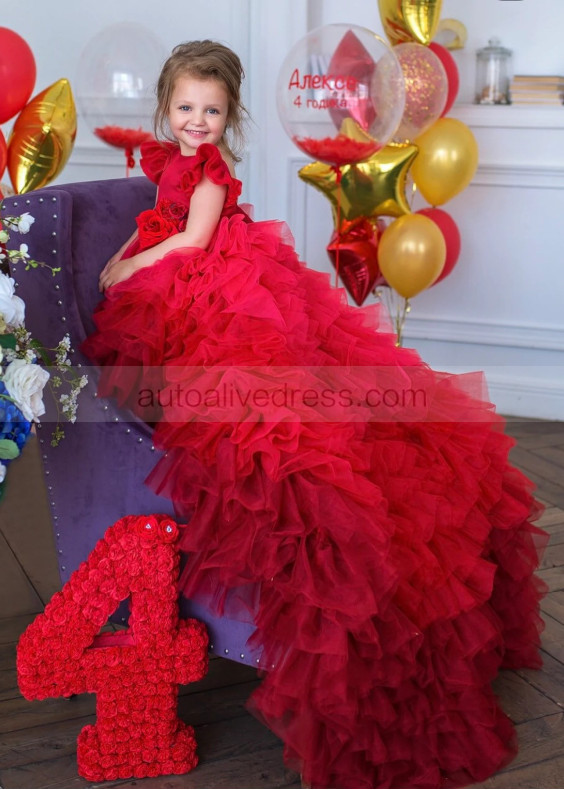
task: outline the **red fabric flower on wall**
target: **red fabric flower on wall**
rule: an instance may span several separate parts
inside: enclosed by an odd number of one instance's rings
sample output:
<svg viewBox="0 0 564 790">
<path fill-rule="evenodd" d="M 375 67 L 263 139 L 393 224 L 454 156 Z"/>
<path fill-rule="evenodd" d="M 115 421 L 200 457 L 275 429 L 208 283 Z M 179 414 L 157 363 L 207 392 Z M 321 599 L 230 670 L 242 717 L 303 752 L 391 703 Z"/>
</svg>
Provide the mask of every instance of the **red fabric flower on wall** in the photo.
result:
<svg viewBox="0 0 564 790">
<path fill-rule="evenodd" d="M 152 516 L 127 516 L 110 527 L 91 553 L 20 638 L 17 655 L 18 682 L 22 694 L 28 699 L 64 696 L 88 692 L 97 694 L 96 724 L 85 726 L 78 738 L 78 770 L 81 776 L 92 782 L 130 778 L 186 773 L 197 765 L 196 746 L 193 729 L 177 718 L 178 685 L 196 681 L 206 675 L 208 663 L 208 639 L 204 624 L 194 620 L 179 620 L 177 604 L 178 548 L 179 526 L 166 515 Z M 131 595 L 131 612 L 128 630 L 116 633 L 97 634 L 120 602 Z"/>
</svg>

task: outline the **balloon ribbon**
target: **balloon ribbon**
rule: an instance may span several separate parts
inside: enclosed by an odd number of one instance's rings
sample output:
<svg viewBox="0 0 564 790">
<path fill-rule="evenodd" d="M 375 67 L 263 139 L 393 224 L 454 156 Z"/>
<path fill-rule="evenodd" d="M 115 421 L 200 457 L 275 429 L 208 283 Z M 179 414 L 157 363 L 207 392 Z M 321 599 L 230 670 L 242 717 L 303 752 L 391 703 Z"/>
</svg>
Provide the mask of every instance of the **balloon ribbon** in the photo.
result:
<svg viewBox="0 0 564 790">
<path fill-rule="evenodd" d="M 384 302 L 389 315 L 392 321 L 396 335 L 396 341 L 395 345 L 400 348 L 403 344 L 403 332 L 406 320 L 408 315 L 411 311 L 410 299 L 401 296 L 393 289 L 388 284 L 387 286 L 375 288 L 372 293 L 381 303 Z M 399 302 L 403 299 L 403 303 Z"/>
<path fill-rule="evenodd" d="M 337 187 L 336 194 L 336 201 L 337 205 L 336 218 L 337 231 L 335 245 L 335 287 L 338 288 L 339 272 L 340 248 L 341 216 L 342 190 L 341 182 L 342 180 L 342 173 L 341 168 L 337 165 L 332 165 L 336 175 L 336 183 Z"/>
<path fill-rule="evenodd" d="M 130 169 L 135 168 L 135 161 L 133 153 L 133 147 L 126 147 L 125 151 L 126 161 L 126 177 L 129 177 L 130 173 L 129 174 Z"/>
</svg>

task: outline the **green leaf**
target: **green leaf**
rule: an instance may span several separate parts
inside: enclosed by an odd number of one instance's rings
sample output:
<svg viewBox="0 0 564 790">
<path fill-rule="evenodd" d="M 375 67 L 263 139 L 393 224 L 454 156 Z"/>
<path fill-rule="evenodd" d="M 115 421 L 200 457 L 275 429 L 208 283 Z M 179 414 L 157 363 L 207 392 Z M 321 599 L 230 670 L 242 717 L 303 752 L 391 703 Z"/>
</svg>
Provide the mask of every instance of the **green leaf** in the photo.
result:
<svg viewBox="0 0 564 790">
<path fill-rule="evenodd" d="M 15 350 L 15 349 L 17 343 L 17 339 L 15 335 L 10 333 L 0 334 L 0 344 L 3 348 L 7 348 Z"/>
<path fill-rule="evenodd" d="M 5 460 L 12 460 L 16 458 L 20 455 L 20 451 L 17 445 L 13 440 L 7 439 L 0 439 L 0 459 Z"/>
<path fill-rule="evenodd" d="M 52 362 L 50 358 L 47 350 L 41 342 L 36 339 L 32 338 L 29 342 L 30 348 L 31 346 L 40 358 L 44 365 L 49 366 Z"/>
</svg>

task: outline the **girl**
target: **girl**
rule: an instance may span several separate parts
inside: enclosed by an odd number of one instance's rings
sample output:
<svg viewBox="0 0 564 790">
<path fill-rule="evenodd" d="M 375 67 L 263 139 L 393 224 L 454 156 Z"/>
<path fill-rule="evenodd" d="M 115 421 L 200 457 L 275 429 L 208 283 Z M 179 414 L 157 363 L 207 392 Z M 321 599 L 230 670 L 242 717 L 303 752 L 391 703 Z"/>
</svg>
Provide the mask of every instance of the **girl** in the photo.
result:
<svg viewBox="0 0 564 790">
<path fill-rule="evenodd" d="M 396 348 L 394 335 L 378 329 L 378 308 L 352 309 L 325 276 L 299 262 L 286 229 L 276 222 L 253 223 L 237 203 L 241 185 L 232 172 L 237 158 L 230 141 L 240 141 L 245 111 L 240 101 L 241 63 L 234 53 L 216 42 L 202 41 L 179 45 L 166 62 L 157 85 L 156 135 L 169 141 L 147 143 L 141 152 L 144 172 L 159 185 L 156 206 L 137 217 L 138 231 L 102 271 L 99 285 L 105 297 L 96 312 L 97 331 L 83 348 L 103 368 L 100 395 L 114 395 L 155 426 L 154 444 L 165 452 L 146 482 L 158 493 L 170 497 L 179 516 L 190 519 L 182 544 L 189 557 L 180 581 L 184 595 L 205 594 L 216 610 L 255 622 L 254 643 L 262 648 L 263 681 L 249 705 L 285 741 L 285 759 L 314 787 L 448 787 L 482 781 L 515 755 L 514 728 L 497 703 L 490 686 L 500 667 L 539 667 L 539 585 L 533 574 L 544 535 L 530 523 L 539 513 L 528 480 L 508 464 L 509 440 L 491 406 L 467 391 L 475 379 L 432 372 L 412 350 Z M 157 388 L 159 409 L 146 409 L 146 393 Z"/>
</svg>

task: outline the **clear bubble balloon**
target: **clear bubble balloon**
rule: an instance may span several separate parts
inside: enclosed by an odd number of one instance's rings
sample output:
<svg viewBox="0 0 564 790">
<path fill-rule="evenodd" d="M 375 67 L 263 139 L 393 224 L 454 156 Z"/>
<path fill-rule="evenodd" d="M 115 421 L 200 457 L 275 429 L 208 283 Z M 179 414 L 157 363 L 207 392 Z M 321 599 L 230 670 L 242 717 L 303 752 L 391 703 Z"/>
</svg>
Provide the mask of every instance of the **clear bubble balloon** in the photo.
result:
<svg viewBox="0 0 564 790">
<path fill-rule="evenodd" d="M 402 69 L 392 48 L 381 38 L 366 28 L 344 24 L 331 24 L 316 29 L 297 42 L 287 55 L 280 69 L 277 86 L 277 104 L 279 116 L 286 132 L 299 149 L 315 159 L 338 166 L 361 161 L 373 155 L 391 140 L 403 114 L 405 99 L 405 87 Z"/>
<path fill-rule="evenodd" d="M 79 59 L 76 84 L 77 103 L 82 116 L 93 133 L 111 145 L 127 149 L 138 145 L 151 134 L 151 121 L 155 103 L 155 87 L 159 72 L 167 56 L 167 51 L 163 44 L 150 30 L 137 23 L 123 22 L 104 28 L 87 43 Z"/>
</svg>

